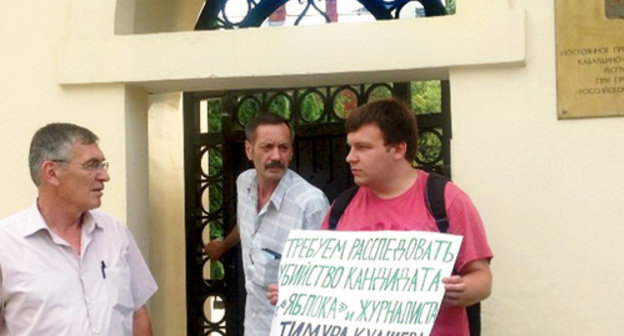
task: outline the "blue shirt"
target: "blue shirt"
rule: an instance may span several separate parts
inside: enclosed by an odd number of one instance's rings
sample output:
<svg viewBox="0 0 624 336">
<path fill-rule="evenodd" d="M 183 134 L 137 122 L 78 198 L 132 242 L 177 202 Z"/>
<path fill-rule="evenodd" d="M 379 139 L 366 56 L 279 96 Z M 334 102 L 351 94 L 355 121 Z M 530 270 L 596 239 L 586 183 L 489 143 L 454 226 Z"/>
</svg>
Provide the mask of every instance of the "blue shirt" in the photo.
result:
<svg viewBox="0 0 624 336">
<path fill-rule="evenodd" d="M 293 171 L 288 170 L 279 182 L 270 199 L 261 209 L 257 212 L 258 196 L 257 175 L 255 169 L 250 169 L 240 174 L 237 180 L 237 193 L 238 197 L 237 214 L 237 223 L 240 234 L 247 295 L 245 323 L 245 336 L 268 336 L 274 311 L 274 307 L 270 305 L 266 297 L 266 289 L 269 284 L 277 283 L 278 271 L 282 251 L 290 230 L 295 229 L 319 229 L 322 220 L 330 204 L 323 192 L 309 183 Z"/>
</svg>

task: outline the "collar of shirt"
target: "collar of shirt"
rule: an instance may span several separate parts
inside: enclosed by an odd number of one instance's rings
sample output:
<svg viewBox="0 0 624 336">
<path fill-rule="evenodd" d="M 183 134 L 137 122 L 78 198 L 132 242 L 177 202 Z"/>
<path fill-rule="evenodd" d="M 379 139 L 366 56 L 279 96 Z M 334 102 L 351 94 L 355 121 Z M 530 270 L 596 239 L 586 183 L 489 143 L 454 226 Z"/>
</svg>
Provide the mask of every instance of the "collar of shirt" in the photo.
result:
<svg viewBox="0 0 624 336">
<path fill-rule="evenodd" d="M 52 237 L 56 236 L 49 228 L 46 223 L 38 208 L 36 200 L 28 212 L 28 217 L 27 222 L 23 225 L 22 230 L 22 234 L 25 238 L 33 235 L 42 230 L 46 230 Z M 94 231 L 96 227 L 101 229 L 102 227 L 96 222 L 94 218 L 90 212 L 86 212 L 83 216 L 82 225 L 82 231 L 90 234 Z"/>
<path fill-rule="evenodd" d="M 259 214 L 263 212 L 271 204 L 279 211 L 284 199 L 286 192 L 291 184 L 292 178 L 292 171 L 288 169 L 284 175 L 278 183 L 269 200 L 261 210 Z M 257 175 L 254 169 L 254 173 L 251 177 L 251 180 L 247 189 L 250 198 L 257 202 Z"/>
</svg>

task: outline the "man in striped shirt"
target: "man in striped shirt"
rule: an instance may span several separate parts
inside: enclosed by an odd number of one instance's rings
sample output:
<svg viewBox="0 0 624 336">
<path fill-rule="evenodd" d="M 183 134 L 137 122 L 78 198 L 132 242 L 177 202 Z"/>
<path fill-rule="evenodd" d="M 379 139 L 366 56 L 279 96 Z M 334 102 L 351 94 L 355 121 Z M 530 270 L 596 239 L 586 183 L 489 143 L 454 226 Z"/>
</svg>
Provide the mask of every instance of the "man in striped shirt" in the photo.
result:
<svg viewBox="0 0 624 336">
<path fill-rule="evenodd" d="M 204 248 L 211 261 L 218 260 L 225 251 L 241 243 L 247 295 L 245 314 L 245 336 L 269 336 L 274 307 L 266 298 L 266 291 L 269 284 L 277 283 L 278 269 L 284 244 L 291 229 L 318 229 L 329 204 L 323 192 L 306 181 L 300 176 L 288 168 L 293 153 L 292 144 L 295 134 L 289 124 L 278 116 L 270 114 L 262 114 L 247 124 L 246 130 L 245 153 L 255 167 L 240 174 L 237 180 L 237 225 L 224 240 L 210 241 Z"/>
</svg>

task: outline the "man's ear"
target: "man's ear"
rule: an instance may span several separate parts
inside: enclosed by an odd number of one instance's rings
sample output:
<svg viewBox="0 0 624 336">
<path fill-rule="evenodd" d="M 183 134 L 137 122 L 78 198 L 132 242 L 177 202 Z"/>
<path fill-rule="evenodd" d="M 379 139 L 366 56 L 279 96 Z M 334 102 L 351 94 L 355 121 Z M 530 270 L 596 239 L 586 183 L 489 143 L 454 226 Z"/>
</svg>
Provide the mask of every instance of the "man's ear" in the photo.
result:
<svg viewBox="0 0 624 336">
<path fill-rule="evenodd" d="M 39 173 L 40 177 L 40 183 L 45 183 L 57 186 L 59 185 L 58 173 L 59 171 L 58 166 L 55 162 L 49 161 L 44 161 L 41 166 Z"/>
<path fill-rule="evenodd" d="M 397 144 L 393 145 L 394 153 L 394 159 L 397 160 L 404 159 L 406 155 L 407 147 L 407 146 L 406 142 L 400 142 Z"/>
<path fill-rule="evenodd" d="M 247 158 L 251 161 L 253 161 L 252 152 L 252 148 L 253 144 L 252 144 L 247 140 L 245 140 L 244 147 L 245 147 L 245 151 Z"/>
</svg>

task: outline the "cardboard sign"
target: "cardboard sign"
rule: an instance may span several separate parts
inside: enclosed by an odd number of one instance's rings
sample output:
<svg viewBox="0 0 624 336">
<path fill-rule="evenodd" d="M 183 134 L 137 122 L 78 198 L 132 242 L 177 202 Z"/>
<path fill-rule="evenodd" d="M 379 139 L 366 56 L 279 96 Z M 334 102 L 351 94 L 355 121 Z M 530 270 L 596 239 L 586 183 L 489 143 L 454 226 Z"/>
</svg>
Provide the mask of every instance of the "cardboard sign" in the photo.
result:
<svg viewBox="0 0 624 336">
<path fill-rule="evenodd" d="M 624 115 L 624 0 L 590 0 L 586 1 L 568 0 L 555 0 L 556 36 L 557 90 L 558 119 Z"/>
<path fill-rule="evenodd" d="M 418 231 L 379 231 L 357 232 L 335 231 L 305 231 L 297 230 L 291 232 L 283 250 L 279 274 L 279 296 L 270 336 L 428 336 L 436 319 L 444 293 L 444 287 L 440 279 L 451 275 L 462 240 L 462 236 Z"/>
</svg>

